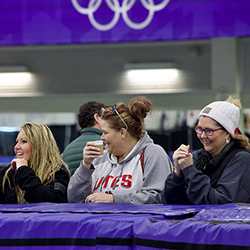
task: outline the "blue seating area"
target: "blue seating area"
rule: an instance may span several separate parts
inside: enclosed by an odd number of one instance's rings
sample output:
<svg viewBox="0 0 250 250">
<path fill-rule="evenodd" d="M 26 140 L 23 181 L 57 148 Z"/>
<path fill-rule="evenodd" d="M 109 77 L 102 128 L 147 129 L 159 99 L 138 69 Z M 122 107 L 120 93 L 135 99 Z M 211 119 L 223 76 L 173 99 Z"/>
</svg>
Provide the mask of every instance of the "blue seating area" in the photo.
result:
<svg viewBox="0 0 250 250">
<path fill-rule="evenodd" d="M 7 165 L 11 163 L 12 159 L 14 159 L 15 156 L 0 156 L 0 166 Z"/>
</svg>

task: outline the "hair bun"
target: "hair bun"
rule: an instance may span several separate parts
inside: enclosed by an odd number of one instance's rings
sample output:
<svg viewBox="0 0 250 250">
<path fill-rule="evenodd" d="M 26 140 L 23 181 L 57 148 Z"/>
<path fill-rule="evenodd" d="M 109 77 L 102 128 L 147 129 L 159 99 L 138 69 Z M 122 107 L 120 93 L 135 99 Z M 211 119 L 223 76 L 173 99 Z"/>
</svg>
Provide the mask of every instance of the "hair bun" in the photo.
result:
<svg viewBox="0 0 250 250">
<path fill-rule="evenodd" d="M 136 97 L 132 99 L 128 105 L 129 111 L 136 121 L 137 120 L 143 120 L 148 114 L 151 110 L 152 109 L 152 105 L 150 101 L 145 97 Z"/>
</svg>

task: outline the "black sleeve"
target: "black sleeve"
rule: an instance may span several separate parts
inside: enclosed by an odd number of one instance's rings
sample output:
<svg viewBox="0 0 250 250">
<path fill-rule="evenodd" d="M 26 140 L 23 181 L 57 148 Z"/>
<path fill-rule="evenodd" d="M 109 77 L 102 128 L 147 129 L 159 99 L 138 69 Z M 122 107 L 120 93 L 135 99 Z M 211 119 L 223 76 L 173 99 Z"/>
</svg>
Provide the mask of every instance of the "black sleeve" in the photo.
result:
<svg viewBox="0 0 250 250">
<path fill-rule="evenodd" d="M 5 203 L 5 194 L 3 192 L 3 185 L 2 187 L 3 183 L 3 178 L 7 170 L 10 166 L 1 166 L 0 169 L 0 203 L 3 204 Z"/>
<path fill-rule="evenodd" d="M 24 197 L 27 202 L 31 203 L 42 202 L 46 202 L 63 203 L 67 202 L 67 188 L 69 181 L 70 176 L 68 172 L 62 168 L 56 172 L 55 177 L 55 181 L 52 182 L 45 186 L 41 183 L 41 180 L 37 177 L 32 169 L 27 166 L 21 166 L 15 173 L 15 181 L 21 189 L 25 191 L 25 195 Z"/>
<path fill-rule="evenodd" d="M 169 174 L 165 182 L 165 186 L 163 191 L 162 194 L 162 199 L 164 204 L 181 204 L 186 205 L 191 204 L 189 200 L 187 198 L 185 185 L 185 181 L 183 176 L 177 177 L 174 173 L 170 173 L 172 174 Z"/>
</svg>

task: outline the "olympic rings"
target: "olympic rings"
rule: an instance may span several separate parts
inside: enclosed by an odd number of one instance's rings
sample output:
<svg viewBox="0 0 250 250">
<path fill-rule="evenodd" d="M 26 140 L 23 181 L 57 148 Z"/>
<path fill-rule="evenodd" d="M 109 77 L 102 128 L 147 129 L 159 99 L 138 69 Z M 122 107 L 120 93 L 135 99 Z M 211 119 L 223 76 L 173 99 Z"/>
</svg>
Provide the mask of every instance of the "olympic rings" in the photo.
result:
<svg viewBox="0 0 250 250">
<path fill-rule="evenodd" d="M 98 10 L 103 0 L 90 0 L 87 8 L 82 7 L 78 2 L 78 0 L 71 0 L 74 7 L 80 14 L 88 15 L 89 20 L 92 25 L 97 29 L 101 31 L 106 31 L 112 29 L 117 23 L 119 19 L 121 14 L 126 24 L 131 28 L 137 30 L 142 29 L 148 26 L 151 22 L 154 16 L 154 12 L 164 9 L 171 0 L 162 0 L 162 2 L 158 4 L 154 4 L 154 0 L 140 0 L 143 7 L 149 11 L 148 15 L 144 21 L 140 23 L 135 23 L 131 21 L 127 14 L 130 9 L 135 5 L 136 0 L 123 0 L 121 7 L 118 0 L 105 0 L 107 5 L 114 13 L 113 19 L 107 24 L 102 24 L 98 23 L 94 17 L 94 13 Z"/>
</svg>

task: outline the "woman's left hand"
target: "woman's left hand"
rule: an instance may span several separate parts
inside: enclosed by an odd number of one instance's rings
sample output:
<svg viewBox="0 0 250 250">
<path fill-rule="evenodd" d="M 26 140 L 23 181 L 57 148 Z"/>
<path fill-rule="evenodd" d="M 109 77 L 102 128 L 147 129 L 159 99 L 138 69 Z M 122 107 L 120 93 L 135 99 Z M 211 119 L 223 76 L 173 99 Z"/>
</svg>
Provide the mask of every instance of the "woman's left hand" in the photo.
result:
<svg viewBox="0 0 250 250">
<path fill-rule="evenodd" d="M 114 203 L 114 198 L 112 194 L 98 193 L 94 193 L 90 195 L 86 198 L 85 203 Z"/>
<path fill-rule="evenodd" d="M 24 159 L 13 159 L 11 163 L 11 169 L 13 170 L 17 170 L 19 167 L 24 166 L 28 166 L 28 162 Z"/>
<path fill-rule="evenodd" d="M 181 170 L 182 170 L 189 166 L 193 164 L 193 160 L 192 155 L 190 152 L 186 157 L 181 158 L 178 160 L 178 164 Z"/>
</svg>

